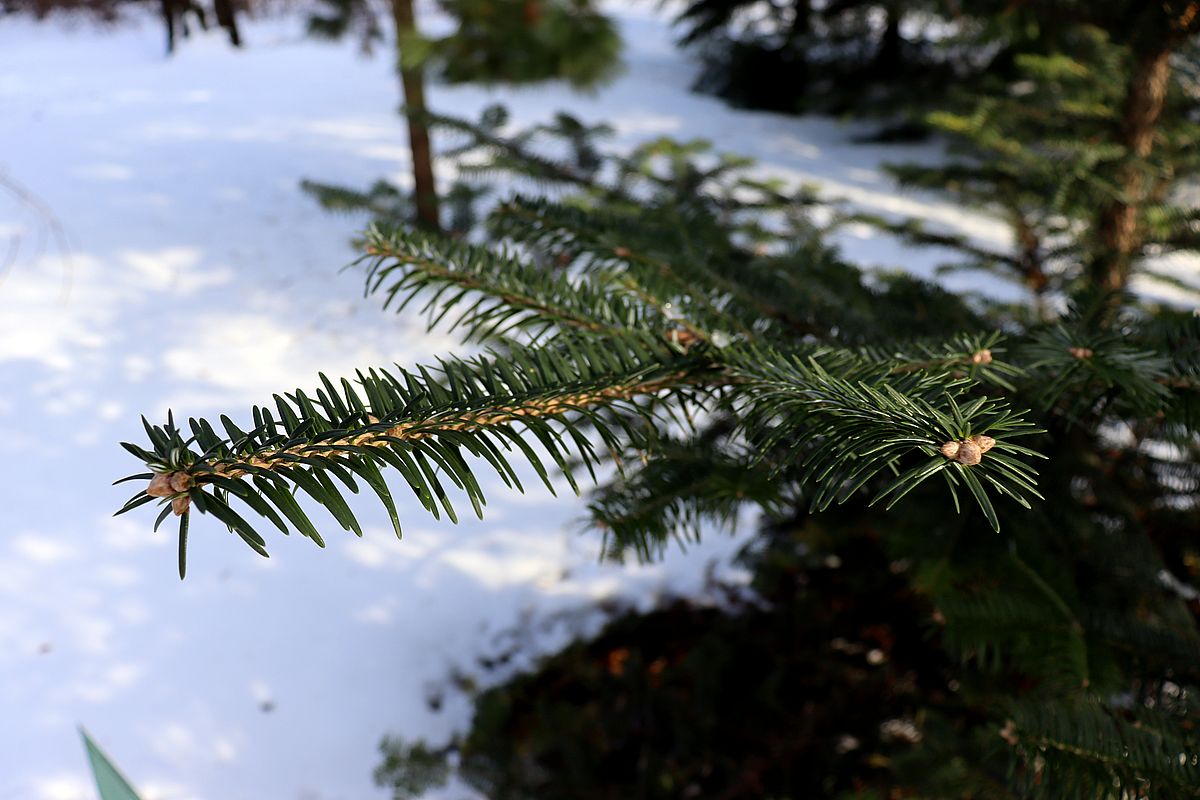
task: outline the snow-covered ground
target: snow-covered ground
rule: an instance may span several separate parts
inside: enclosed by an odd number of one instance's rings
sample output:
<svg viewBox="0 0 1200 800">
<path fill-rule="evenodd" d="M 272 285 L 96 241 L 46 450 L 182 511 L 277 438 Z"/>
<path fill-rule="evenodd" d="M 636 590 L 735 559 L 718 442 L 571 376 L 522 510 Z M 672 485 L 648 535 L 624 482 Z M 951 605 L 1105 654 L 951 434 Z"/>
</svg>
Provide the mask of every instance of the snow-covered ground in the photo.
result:
<svg viewBox="0 0 1200 800">
<path fill-rule="evenodd" d="M 142 440 L 138 414 L 162 421 L 169 406 L 182 416 L 236 412 L 281 390 L 313 386 L 316 373 L 349 374 L 354 367 L 419 362 L 455 343 L 361 299 L 359 276 L 338 271 L 353 255 L 347 243 L 360 220 L 328 216 L 297 189 L 301 178 L 364 186 L 384 173 L 403 182 L 408 159 L 389 58 L 362 59 L 353 44 L 329 45 L 303 39 L 296 21 L 251 23 L 244 51 L 232 51 L 218 34 L 188 41 L 167 61 L 158 24 L 102 30 L 0 19 L 0 176 L 30 191 L 61 224 L 61 230 L 27 204 L 0 193 L 0 670 L 0 799 L 65 800 L 94 797 L 75 727 L 84 724 L 151 800 L 383 797 L 370 780 L 383 734 L 439 739 L 466 722 L 470 708 L 452 693 L 439 713 L 426 704 L 450 670 L 496 648 L 498 637 L 513 629 L 550 647 L 569 633 L 553 616 L 613 595 L 644 603 L 665 592 L 698 592 L 709 563 L 725 564 L 739 541 L 722 536 L 648 567 L 598 565 L 596 538 L 578 533 L 579 503 L 535 489 L 522 498 L 494 489 L 485 522 L 435 523 L 406 498 L 406 539 L 396 542 L 378 508 L 359 502 L 367 537 L 331 536 L 324 552 L 298 536 L 270 539 L 271 560 L 261 560 L 209 519 L 193 525 L 188 581 L 176 577 L 173 533 L 151 534 L 149 513 L 110 517 L 131 491 L 108 483 L 139 468 L 115 443 Z M 865 147 L 851 143 L 856 130 L 833 122 L 737 112 L 686 91 L 692 70 L 672 44 L 668 26 L 644 4 L 619 11 L 627 43 L 627 73 L 611 87 L 584 98 L 553 86 L 515 93 L 469 87 L 431 91 L 435 110 L 472 116 L 490 102 L 506 101 L 519 121 L 536 121 L 563 107 L 590 121 L 609 120 L 627 145 L 649 135 L 710 138 L 725 150 L 755 156 L 777 175 L 824 182 L 826 190 L 878 210 L 917 213 L 987 239 L 1003 238 L 1004 230 L 939 203 L 897 194 L 877 168 L 879 161 L 935 158 L 930 147 Z M 926 271 L 933 258 L 853 233 L 844 242 L 851 258 Z"/>
</svg>

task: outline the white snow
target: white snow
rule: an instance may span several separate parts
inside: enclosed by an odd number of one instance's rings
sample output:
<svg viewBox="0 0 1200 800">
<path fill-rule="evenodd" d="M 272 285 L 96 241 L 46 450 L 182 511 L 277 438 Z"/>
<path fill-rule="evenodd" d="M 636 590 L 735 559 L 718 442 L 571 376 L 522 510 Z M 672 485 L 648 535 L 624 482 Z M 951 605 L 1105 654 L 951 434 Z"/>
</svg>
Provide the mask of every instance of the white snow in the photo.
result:
<svg viewBox="0 0 1200 800">
<path fill-rule="evenodd" d="M 359 274 L 338 270 L 354 256 L 347 243 L 362 220 L 327 215 L 297 188 L 303 178 L 363 187 L 382 175 L 403 183 L 409 165 L 389 58 L 362 59 L 353 43 L 326 45 L 303 38 L 296 20 L 249 23 L 245 50 L 232 51 L 218 34 L 190 39 L 167 61 L 157 23 L 108 29 L 0 19 L 0 175 L 31 192 L 58 222 L 0 193 L 0 799 L 77 800 L 94 797 L 75 725 L 84 724 L 144 792 L 146 800 L 384 797 L 371 778 L 383 734 L 442 739 L 469 719 L 469 705 L 451 692 L 440 713 L 426 706 L 453 667 L 467 667 L 511 636 L 528 636 L 547 648 L 568 640 L 578 610 L 612 595 L 645 605 L 664 593 L 700 591 L 708 563 L 726 564 L 740 540 L 718 535 L 649 567 L 597 565 L 598 538 L 578 533 L 579 501 L 553 498 L 531 480 L 528 496 L 513 496 L 494 479 L 486 522 L 436 523 L 405 497 L 406 537 L 398 542 L 371 501 L 355 504 L 369 530 L 363 539 L 329 533 L 325 552 L 300 537 L 269 536 L 271 560 L 261 560 L 210 519 L 193 524 L 188 581 L 176 577 L 173 532 L 151 533 L 149 512 L 110 517 L 132 490 L 108 483 L 141 467 L 115 444 L 143 438 L 138 416 L 244 414 L 274 393 L 369 365 L 409 364 L 455 348 L 455 341 L 362 300 Z M 924 198 L 897 194 L 877 167 L 881 160 L 935 159 L 932 147 L 866 147 L 852 143 L 856 128 L 829 121 L 740 112 L 686 91 L 692 73 L 661 17 L 638 6 L 618 9 L 627 43 L 627 73 L 611 87 L 583 98 L 556 86 L 514 93 L 473 87 L 431 90 L 434 109 L 469 116 L 502 99 L 521 121 L 536 121 L 564 107 L 588 121 L 610 120 L 626 145 L 650 135 L 710 138 L 726 151 L 755 156 L 775 175 L 823 183 L 827 191 L 878 210 L 915 213 L 983 238 L 1003 241 L 1004 228 Z M 927 272 L 935 259 L 865 234 L 844 240 L 849 257 Z M 21 249 L 4 261 L 10 241 Z"/>
</svg>

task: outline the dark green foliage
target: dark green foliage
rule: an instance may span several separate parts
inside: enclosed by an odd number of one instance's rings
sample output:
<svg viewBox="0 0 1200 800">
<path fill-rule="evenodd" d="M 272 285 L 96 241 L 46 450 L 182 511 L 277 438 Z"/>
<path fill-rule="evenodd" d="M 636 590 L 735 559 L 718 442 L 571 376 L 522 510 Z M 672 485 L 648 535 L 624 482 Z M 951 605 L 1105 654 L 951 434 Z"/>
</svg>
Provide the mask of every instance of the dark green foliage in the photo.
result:
<svg viewBox="0 0 1200 800">
<path fill-rule="evenodd" d="M 422 793 L 431 787 L 444 785 L 450 773 L 445 754 L 420 743 L 407 746 L 399 740 L 390 740 L 384 745 L 389 754 L 387 760 L 377 770 L 377 779 L 383 780 L 385 776 L 395 800 L 407 800 L 420 797 Z"/>
<path fill-rule="evenodd" d="M 591 0 L 442 0 L 438 5 L 457 25 L 449 35 L 437 38 L 417 33 L 400 41 L 400 54 L 406 66 L 427 68 L 431 74 L 447 82 L 521 85 L 561 79 L 576 89 L 594 89 L 615 77 L 620 69 L 621 40 L 614 23 L 595 8 Z M 383 38 L 378 9 L 364 0 L 320 0 L 319 8 L 308 16 L 309 34 L 332 39 L 353 35 L 367 52 Z"/>
<path fill-rule="evenodd" d="M 458 22 L 458 28 L 448 36 L 430 41 L 421 49 L 431 58 L 435 72 L 450 84 L 463 82 L 525 84 L 560 79 L 577 89 L 592 89 L 612 79 L 619 70 L 620 38 L 613 22 L 599 12 L 590 0 L 443 0 L 441 6 Z"/>
<path fill-rule="evenodd" d="M 675 20 L 684 31 L 680 43 L 698 47 L 703 65 L 695 88 L 721 96 L 739 106 L 788 113 L 815 112 L 894 117 L 893 126 L 883 135 L 893 139 L 921 135 L 921 129 L 905 117 L 914 109 L 928 108 L 929 101 L 941 95 L 945 85 L 971 80 L 991 64 L 996 51 L 974 18 L 963 10 L 971 5 L 927 0 L 917 2 L 866 0 L 786 0 L 774 3 L 756 3 L 745 0 L 691 0 Z"/>
<path fill-rule="evenodd" d="M 343 187 L 330 185 L 308 180 L 301 181 L 301 189 L 312 196 L 323 208 L 332 212 L 351 212 L 366 211 L 375 218 L 396 225 L 402 225 L 412 214 L 410 199 L 400 188 L 382 178 L 365 191 L 357 191 Z"/>
<path fill-rule="evenodd" d="M 1111 786 L 1111 796 L 1200 797 L 1200 760 L 1188 735 L 1170 723 L 1164 724 L 1163 715 L 1124 714 L 1095 702 L 1073 708 L 1048 710 L 1034 706 L 1023 708 L 1015 714 L 1012 729 L 1028 759 L 1038 758 L 1044 764 L 1037 779 L 1024 782 L 1028 797 L 1095 797 L 1095 786 Z"/>
<path fill-rule="evenodd" d="M 982 571 L 956 588 L 927 589 L 935 563 L 895 554 L 913 549 L 895 538 L 920 537 L 953 549 L 974 549 L 966 539 L 948 540 L 944 523 L 915 513 L 883 533 L 857 513 L 825 519 L 794 518 L 769 529 L 742 558 L 754 576 L 754 601 L 730 586 L 719 607 L 672 602 L 648 614 L 626 613 L 613 620 L 600 634 L 545 659 L 535 670 L 477 694 L 472 728 L 441 751 L 456 756 L 458 775 L 489 798 L 756 797 L 825 797 L 1118 798 L 1118 787 L 1154 787 L 1154 797 L 1194 797 L 1196 745 L 1184 688 L 1169 682 L 1157 703 L 1167 714 L 1136 710 L 1129 697 L 1047 704 L 1076 691 L 1108 656 L 1102 633 L 1137 625 L 1081 626 L 1059 606 L 1052 587 L 1009 551 L 988 542 L 961 565 Z M 385 743 L 386 761 L 376 777 L 390 787 L 407 761 L 403 752 Z"/>
<path fill-rule="evenodd" d="M 301 189 L 312 197 L 325 209 L 335 213 L 365 213 L 382 225 L 393 227 L 407 226 L 414 219 L 415 211 L 411 193 L 381 178 L 365 191 L 308 180 L 301 181 Z M 457 181 L 449 188 L 442 199 L 442 204 L 449 212 L 444 229 L 450 236 L 461 236 L 478 225 L 477 206 L 488 191 L 485 187 Z"/>
<path fill-rule="evenodd" d="M 206 420 L 189 419 L 190 437 L 170 420 L 165 427 L 146 425 L 151 448 L 123 445 L 159 475 L 187 474 L 189 488 L 162 495 L 164 503 L 185 495 L 199 513 L 215 515 L 260 555 L 267 556 L 264 538 L 229 505 L 236 498 L 287 534 L 286 520 L 322 547 L 325 543 L 291 494 L 302 491 L 328 510 L 341 527 L 362 536 L 361 529 L 342 492 L 358 493 L 357 478 L 365 482 L 386 506 L 398 536 L 402 533 L 394 502 L 381 469 L 396 469 L 429 513 L 457 520 L 447 483 L 466 494 L 478 516 L 485 502 L 469 459 L 490 463 L 507 486 L 522 487 L 508 460 L 515 454 L 530 464 L 553 492 L 544 460 L 523 439 L 535 439 L 551 462 L 570 476 L 567 455 L 579 457 L 590 470 L 598 456 L 595 445 L 577 427 L 583 421 L 608 444 L 643 441 L 651 426 L 633 426 L 625 416 L 602 419 L 591 408 L 600 405 L 653 417 L 655 407 L 634 402 L 662 391 L 683 390 L 713 368 L 704 360 L 680 354 L 646 336 L 627 336 L 620 341 L 623 351 L 580 340 L 560 339 L 558 348 L 507 348 L 504 358 L 460 359 L 398 373 L 372 369 L 357 375 L 358 389 L 343 378 L 338 386 L 324 376 L 315 392 L 295 391 L 251 412 L 255 424 L 247 433 L 223 415 L 223 436 Z M 121 514 L 153 499 L 145 489 L 121 508 Z M 181 577 L 184 538 L 181 532 Z"/>
<path fill-rule="evenodd" d="M 383 32 L 376 10 L 365 0 L 318 0 L 315 10 L 311 11 L 307 17 L 309 35 L 319 38 L 334 40 L 353 35 L 358 41 L 363 51 L 368 53 L 383 37 Z"/>
<path fill-rule="evenodd" d="M 567 651 L 535 677 L 480 698 L 472 739 L 464 745 L 467 755 L 462 772 L 490 798 L 562 796 L 589 798 L 636 796 L 670 798 L 688 792 L 700 797 L 712 792 L 731 797 L 760 797 L 765 790 L 776 796 L 809 796 L 845 781 L 836 773 L 870 772 L 869 761 L 859 754 L 839 759 L 838 745 L 866 741 L 870 750 L 881 750 L 873 720 L 854 719 L 878 690 L 833 658 L 836 654 L 808 639 L 790 639 L 795 648 L 781 653 L 771 645 L 789 639 L 785 620 L 773 615 L 728 619 L 718 612 L 668 608 L 649 617 L 623 620 L 638 626 L 633 643 L 616 631 L 589 643 L 586 651 Z M 853 700 L 845 693 L 845 706 L 816 695 L 797 674 L 820 684 L 830 673 L 856 683 Z M 820 699 L 822 720 L 803 713 Z M 580 706 L 579 698 L 605 698 L 605 705 Z M 885 672 L 871 677 L 882 683 L 895 678 Z M 598 773 L 608 777 L 603 784 L 591 780 Z M 731 651 L 730 637 L 741 646 Z"/>
<path fill-rule="evenodd" d="M 948 191 L 958 204 L 987 212 L 1011 228 L 1011 245 L 999 247 L 986 246 L 919 221 L 862 217 L 915 244 L 944 246 L 963 254 L 943 269 L 985 271 L 1019 282 L 1040 298 L 1060 292 L 1081 292 L 1095 286 L 1110 290 L 1124 290 L 1134 270 L 1183 293 L 1190 301 L 1200 297 L 1200 286 L 1170 275 L 1147 260 L 1196 247 L 1196 214 L 1190 188 L 1199 174 L 1196 121 L 1200 106 L 1185 66 L 1198 62 L 1186 42 L 1200 30 L 1200 24 L 1183 4 L 1101 3 L 1078 7 L 1070 3 L 1049 3 L 1023 12 L 1034 36 L 1011 54 L 1012 70 L 988 77 L 986 86 L 956 87 L 924 121 L 947 137 L 956 158 L 938 166 L 900 165 L 891 168 L 902 187 Z M 1159 29 L 1157 40 L 1145 31 Z"/>
<path fill-rule="evenodd" d="M 649 462 L 635 472 L 619 478 L 607 492 L 596 494 L 588 509 L 591 523 L 605 534 L 604 555 L 616 560 L 631 552 L 644 560 L 661 555 L 670 543 L 699 540 L 702 527 L 731 529 L 736 525 L 739 512 L 747 502 L 782 511 L 788 504 L 787 489 L 756 465 L 757 458 L 749 448 L 733 449 L 725 442 L 733 418 L 726 417 L 691 435 L 658 441 L 656 449 L 665 456 Z"/>
</svg>

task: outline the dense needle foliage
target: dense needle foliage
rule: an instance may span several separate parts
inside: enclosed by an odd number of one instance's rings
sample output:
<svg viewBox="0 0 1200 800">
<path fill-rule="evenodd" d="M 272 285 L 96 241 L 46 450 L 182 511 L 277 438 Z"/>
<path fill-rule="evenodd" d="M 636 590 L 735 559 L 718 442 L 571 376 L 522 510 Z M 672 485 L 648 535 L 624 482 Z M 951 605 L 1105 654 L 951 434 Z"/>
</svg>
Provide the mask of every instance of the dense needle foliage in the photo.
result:
<svg viewBox="0 0 1200 800">
<path fill-rule="evenodd" d="M 417 235 L 403 225 L 407 206 L 385 185 L 366 193 L 311 186 L 330 207 L 370 207 L 385 221 L 364 235 L 362 265 L 367 294 L 391 310 L 420 314 L 486 349 L 481 355 L 315 380 L 235 419 L 147 422 L 147 441 L 125 446 L 149 468 L 125 511 L 160 500 L 158 523 L 178 514 L 182 576 L 190 518 L 212 515 L 264 556 L 258 519 L 325 544 L 314 506 L 344 529 L 362 534 L 350 496 L 365 483 L 399 527 L 410 511 L 391 491 L 406 486 L 430 515 L 455 517 L 463 499 L 482 515 L 481 469 L 520 490 L 522 474 L 600 477 L 588 505 L 608 556 L 653 558 L 673 541 L 731 524 L 748 505 L 759 512 L 761 532 L 744 554 L 753 585 L 716 609 L 683 603 L 616 619 L 601 635 L 547 659 L 537 671 L 479 694 L 473 729 L 447 748 L 392 742 L 378 777 L 403 798 L 446 779 L 453 749 L 460 776 L 494 798 L 761 797 L 1178 798 L 1200 793 L 1196 695 L 1200 687 L 1200 404 L 1200 317 L 1129 291 L 1162 252 L 1195 250 L 1196 212 L 1179 196 L 1196 174 L 1189 127 L 1197 103 L 1187 67 L 1200 21 L 1197 3 L 1132 4 L 1111 19 L 1088 4 L 1052 3 L 1041 22 L 1074 50 L 1020 58 L 1013 82 L 953 103 L 931 120 L 955 140 L 961 160 L 933 170 L 898 169 L 906 182 L 946 191 L 1011 223 L 1014 251 L 993 250 L 910 221 L 871 220 L 918 242 L 959 249 L 971 269 L 997 269 L 1030 289 L 1026 304 L 959 295 L 902 274 L 864 271 L 842 260 L 807 214 L 815 198 L 754 177 L 742 159 L 717 156 L 702 143 L 656 140 L 620 156 L 603 147 L 606 131 L 565 116 L 523 134 L 501 136 L 502 114 L 477 122 L 430 120 L 466 142 L 456 152 L 476 175 L 512 174 L 539 190 L 500 199 L 477 228 L 465 212 L 458 236 Z"/>
</svg>

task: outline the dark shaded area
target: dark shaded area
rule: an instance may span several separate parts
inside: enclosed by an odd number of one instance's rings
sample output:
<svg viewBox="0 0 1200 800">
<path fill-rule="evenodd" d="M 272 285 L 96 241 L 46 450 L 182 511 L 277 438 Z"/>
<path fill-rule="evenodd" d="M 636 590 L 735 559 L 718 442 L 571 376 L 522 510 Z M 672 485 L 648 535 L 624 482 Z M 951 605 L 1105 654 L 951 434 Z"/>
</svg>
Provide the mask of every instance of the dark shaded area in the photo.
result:
<svg viewBox="0 0 1200 800">
<path fill-rule="evenodd" d="M 461 776 L 490 798 L 824 797 L 889 783 L 887 764 L 909 755 L 921 735 L 911 722 L 932 696 L 949 705 L 956 704 L 928 602 L 913 593 L 899 575 L 904 565 L 889 562 L 878 541 L 865 537 L 843 542 L 838 552 L 810 556 L 796 531 L 778 531 L 765 539 L 751 558 L 762 599 L 748 603 L 732 588 L 723 609 L 680 600 L 648 614 L 627 614 L 612 621 L 596 638 L 573 645 L 543 662 L 537 670 L 477 696 L 475 719 L 468 737 L 455 744 Z M 378 778 L 403 796 L 396 779 L 431 752 L 392 742 Z M 445 774 L 429 774 L 431 785 Z"/>
<path fill-rule="evenodd" d="M 676 24 L 683 32 L 681 43 L 694 48 L 702 65 L 694 88 L 717 95 L 740 107 L 794 114 L 813 113 L 874 117 L 889 120 L 878 137 L 895 141 L 923 136 L 920 114 L 937 104 L 949 84 L 961 85 L 977 81 L 986 71 L 995 74 L 1001 66 L 1003 32 L 985 26 L 973 15 L 972 3 L 947 3 L 930 0 L 879 2 L 875 0 L 789 0 L 773 3 L 754 3 L 743 0 L 694 0 L 677 16 Z"/>
</svg>

